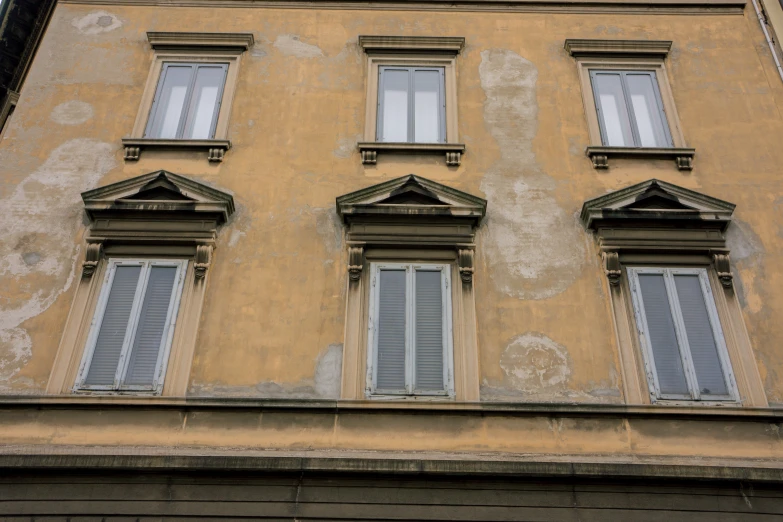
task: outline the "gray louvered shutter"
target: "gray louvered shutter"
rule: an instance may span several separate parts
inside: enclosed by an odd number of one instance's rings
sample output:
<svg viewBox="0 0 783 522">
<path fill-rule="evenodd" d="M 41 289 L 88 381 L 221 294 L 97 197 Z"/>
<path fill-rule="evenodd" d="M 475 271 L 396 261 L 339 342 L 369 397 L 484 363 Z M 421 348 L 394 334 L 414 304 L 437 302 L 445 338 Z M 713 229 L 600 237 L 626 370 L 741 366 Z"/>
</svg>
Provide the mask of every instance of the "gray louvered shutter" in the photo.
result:
<svg viewBox="0 0 783 522">
<path fill-rule="evenodd" d="M 416 378 L 415 389 L 425 391 L 440 391 L 444 389 L 443 324 L 443 307 L 440 271 L 422 271 L 415 271 L 415 374 Z"/>
<path fill-rule="evenodd" d="M 669 303 L 663 274 L 639 274 L 639 280 L 652 349 L 660 390 L 662 394 L 688 395 L 689 393 L 676 336 L 674 323 Z"/>
<path fill-rule="evenodd" d="M 405 390 L 406 322 L 406 270 L 380 270 L 379 275 L 379 309 L 377 321 L 378 332 L 376 380 L 376 389 L 385 390 Z"/>
<path fill-rule="evenodd" d="M 718 353 L 718 349 L 710 323 L 704 295 L 702 291 L 698 275 L 675 275 L 674 279 L 686 332 L 692 360 L 694 366 L 699 388 L 701 394 L 714 395 L 729 395 Z"/>
<path fill-rule="evenodd" d="M 146 386 L 152 386 L 160 350 L 164 336 L 168 309 L 172 298 L 172 290 L 174 286 L 177 268 L 173 267 L 151 266 L 150 273 L 131 352 L 129 365 L 124 382 L 125 385 Z"/>
<path fill-rule="evenodd" d="M 98 386 L 113 385 L 127 329 L 133 303 L 141 270 L 141 266 L 117 266 L 107 302 L 89 369 L 85 381 L 85 385 Z"/>
</svg>

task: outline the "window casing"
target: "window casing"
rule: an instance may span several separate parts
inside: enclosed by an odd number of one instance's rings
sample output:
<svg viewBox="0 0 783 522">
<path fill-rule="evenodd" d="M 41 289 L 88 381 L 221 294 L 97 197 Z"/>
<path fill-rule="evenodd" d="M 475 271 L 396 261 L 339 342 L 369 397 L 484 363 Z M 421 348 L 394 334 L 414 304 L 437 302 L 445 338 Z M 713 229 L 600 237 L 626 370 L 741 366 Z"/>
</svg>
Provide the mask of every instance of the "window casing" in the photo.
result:
<svg viewBox="0 0 783 522">
<path fill-rule="evenodd" d="M 446 122 L 445 73 L 443 67 L 415 67 L 381 66 L 379 70 L 379 82 L 377 125 L 377 141 L 390 142 L 443 143 L 446 137 Z"/>
<path fill-rule="evenodd" d="M 91 326 L 83 359 L 75 387 L 78 390 L 151 392 L 159 393 L 162 388 L 170 349 L 173 337 L 187 262 L 182 260 L 124 259 L 110 259 Z"/>
<path fill-rule="evenodd" d="M 443 395 L 454 396 L 451 312 L 450 265 L 442 264 L 372 263 L 368 349 L 367 390 L 369 396 L 400 395 Z"/>
<path fill-rule="evenodd" d="M 658 400 L 729 401 L 737 401 L 737 390 L 725 341 L 706 268 L 691 268 L 629 267 L 627 270 L 635 315 L 651 396 Z"/>
</svg>

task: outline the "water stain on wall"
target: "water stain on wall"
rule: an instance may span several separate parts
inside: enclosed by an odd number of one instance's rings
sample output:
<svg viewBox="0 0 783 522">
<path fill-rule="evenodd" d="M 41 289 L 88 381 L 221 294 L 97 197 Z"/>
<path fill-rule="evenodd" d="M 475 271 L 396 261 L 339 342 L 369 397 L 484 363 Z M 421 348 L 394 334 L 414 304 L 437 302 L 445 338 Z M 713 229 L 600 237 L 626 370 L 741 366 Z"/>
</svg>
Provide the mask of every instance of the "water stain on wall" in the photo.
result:
<svg viewBox="0 0 783 522">
<path fill-rule="evenodd" d="M 302 58 L 316 58 L 325 55 L 318 46 L 306 43 L 301 41 L 299 36 L 294 34 L 285 34 L 277 37 L 273 45 L 282 53 L 286 55 Z"/>
<path fill-rule="evenodd" d="M 72 24 L 81 34 L 88 35 L 94 35 L 112 31 L 119 28 L 123 25 L 118 17 L 105 11 L 95 11 L 84 16 L 73 19 Z"/>
<path fill-rule="evenodd" d="M 59 104 L 55 107 L 50 115 L 50 119 L 56 123 L 63 125 L 78 125 L 84 123 L 92 118 L 94 114 L 92 106 L 88 103 L 74 100 Z"/>
<path fill-rule="evenodd" d="M 579 277 L 584 260 L 584 237 L 575 217 L 558 206 L 554 196 L 556 182 L 542 171 L 536 161 L 532 146 L 537 130 L 538 109 L 536 95 L 537 70 L 534 64 L 510 50 L 493 49 L 482 52 L 479 73 L 482 88 L 486 96 L 484 107 L 485 125 L 499 146 L 501 158 L 486 172 L 480 187 L 489 201 L 486 225 L 482 229 L 484 247 L 481 251 L 488 265 L 492 281 L 501 292 L 522 299 L 545 299 L 561 293 Z"/>
</svg>

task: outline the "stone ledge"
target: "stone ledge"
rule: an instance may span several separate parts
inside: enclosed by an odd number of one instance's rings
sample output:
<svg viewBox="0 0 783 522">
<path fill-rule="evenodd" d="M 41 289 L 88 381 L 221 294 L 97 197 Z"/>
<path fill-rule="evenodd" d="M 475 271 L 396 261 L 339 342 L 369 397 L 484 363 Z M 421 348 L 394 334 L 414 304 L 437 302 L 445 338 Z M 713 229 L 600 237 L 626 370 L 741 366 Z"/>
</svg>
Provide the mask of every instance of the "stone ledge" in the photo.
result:
<svg viewBox="0 0 783 522">
<path fill-rule="evenodd" d="M 218 139 L 204 140 L 154 139 L 146 138 L 123 138 L 122 143 L 125 148 L 124 157 L 125 161 L 134 161 L 138 160 L 142 151 L 146 149 L 169 150 L 200 151 L 207 151 L 209 162 L 222 162 L 225 152 L 231 148 L 231 142 L 228 140 L 216 140 Z"/>
<path fill-rule="evenodd" d="M 377 164 L 377 153 L 424 154 L 445 154 L 446 162 L 447 166 L 459 166 L 461 163 L 461 157 L 465 152 L 465 144 L 455 143 L 422 143 L 360 142 L 357 144 L 361 155 L 363 164 Z"/>
<path fill-rule="evenodd" d="M 231 49 L 246 50 L 253 46 L 254 42 L 254 37 L 252 33 L 210 33 L 188 32 L 147 32 L 148 40 L 153 48 L 158 50 L 163 49 L 167 50 L 189 48 Z"/>
<path fill-rule="evenodd" d="M 564 49 L 572 56 L 617 55 L 650 56 L 662 57 L 668 54 L 672 45 L 673 41 L 635 40 L 612 40 L 590 39 L 565 39 Z"/>
<path fill-rule="evenodd" d="M 675 160 L 679 170 L 692 170 L 695 153 L 695 148 L 660 148 L 628 147 L 594 146 L 588 146 L 585 151 L 587 156 L 592 160 L 594 168 L 601 169 L 608 169 L 608 160 L 613 158 L 634 159 L 662 159 Z"/>
<path fill-rule="evenodd" d="M 421 52 L 447 52 L 455 54 L 459 53 L 464 47 L 465 41 L 465 37 L 438 37 L 416 36 L 393 36 L 371 35 L 359 35 L 358 40 L 359 46 L 366 51 L 380 51 L 413 50 Z"/>
</svg>

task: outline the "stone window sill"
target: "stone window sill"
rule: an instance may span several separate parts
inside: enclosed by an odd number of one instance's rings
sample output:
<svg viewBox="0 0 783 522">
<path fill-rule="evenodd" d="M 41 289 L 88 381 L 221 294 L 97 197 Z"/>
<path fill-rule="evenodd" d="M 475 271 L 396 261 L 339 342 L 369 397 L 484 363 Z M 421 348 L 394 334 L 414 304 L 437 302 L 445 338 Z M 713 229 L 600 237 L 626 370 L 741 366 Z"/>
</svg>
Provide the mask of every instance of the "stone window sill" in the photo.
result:
<svg viewBox="0 0 783 522">
<path fill-rule="evenodd" d="M 604 169 L 608 168 L 608 159 L 613 158 L 636 159 L 666 159 L 675 160 L 679 170 L 692 170 L 693 166 L 693 158 L 695 155 L 695 149 L 691 148 L 647 148 L 625 147 L 597 146 L 588 146 L 586 149 L 586 155 L 592 160 L 594 168 L 600 169 Z"/>
<path fill-rule="evenodd" d="M 137 161 L 143 149 L 171 150 L 207 151 L 209 162 L 222 162 L 225 152 L 231 148 L 231 142 L 228 140 L 210 139 L 206 140 L 162 139 L 136 138 L 123 138 L 122 143 L 125 148 L 124 157 L 126 161 Z"/>
<path fill-rule="evenodd" d="M 379 142 L 359 142 L 358 147 L 361 154 L 363 164 L 377 164 L 377 153 L 425 154 L 445 154 L 447 166 L 459 166 L 461 162 L 461 157 L 465 150 L 465 145 L 458 143 L 401 143 Z"/>
</svg>

